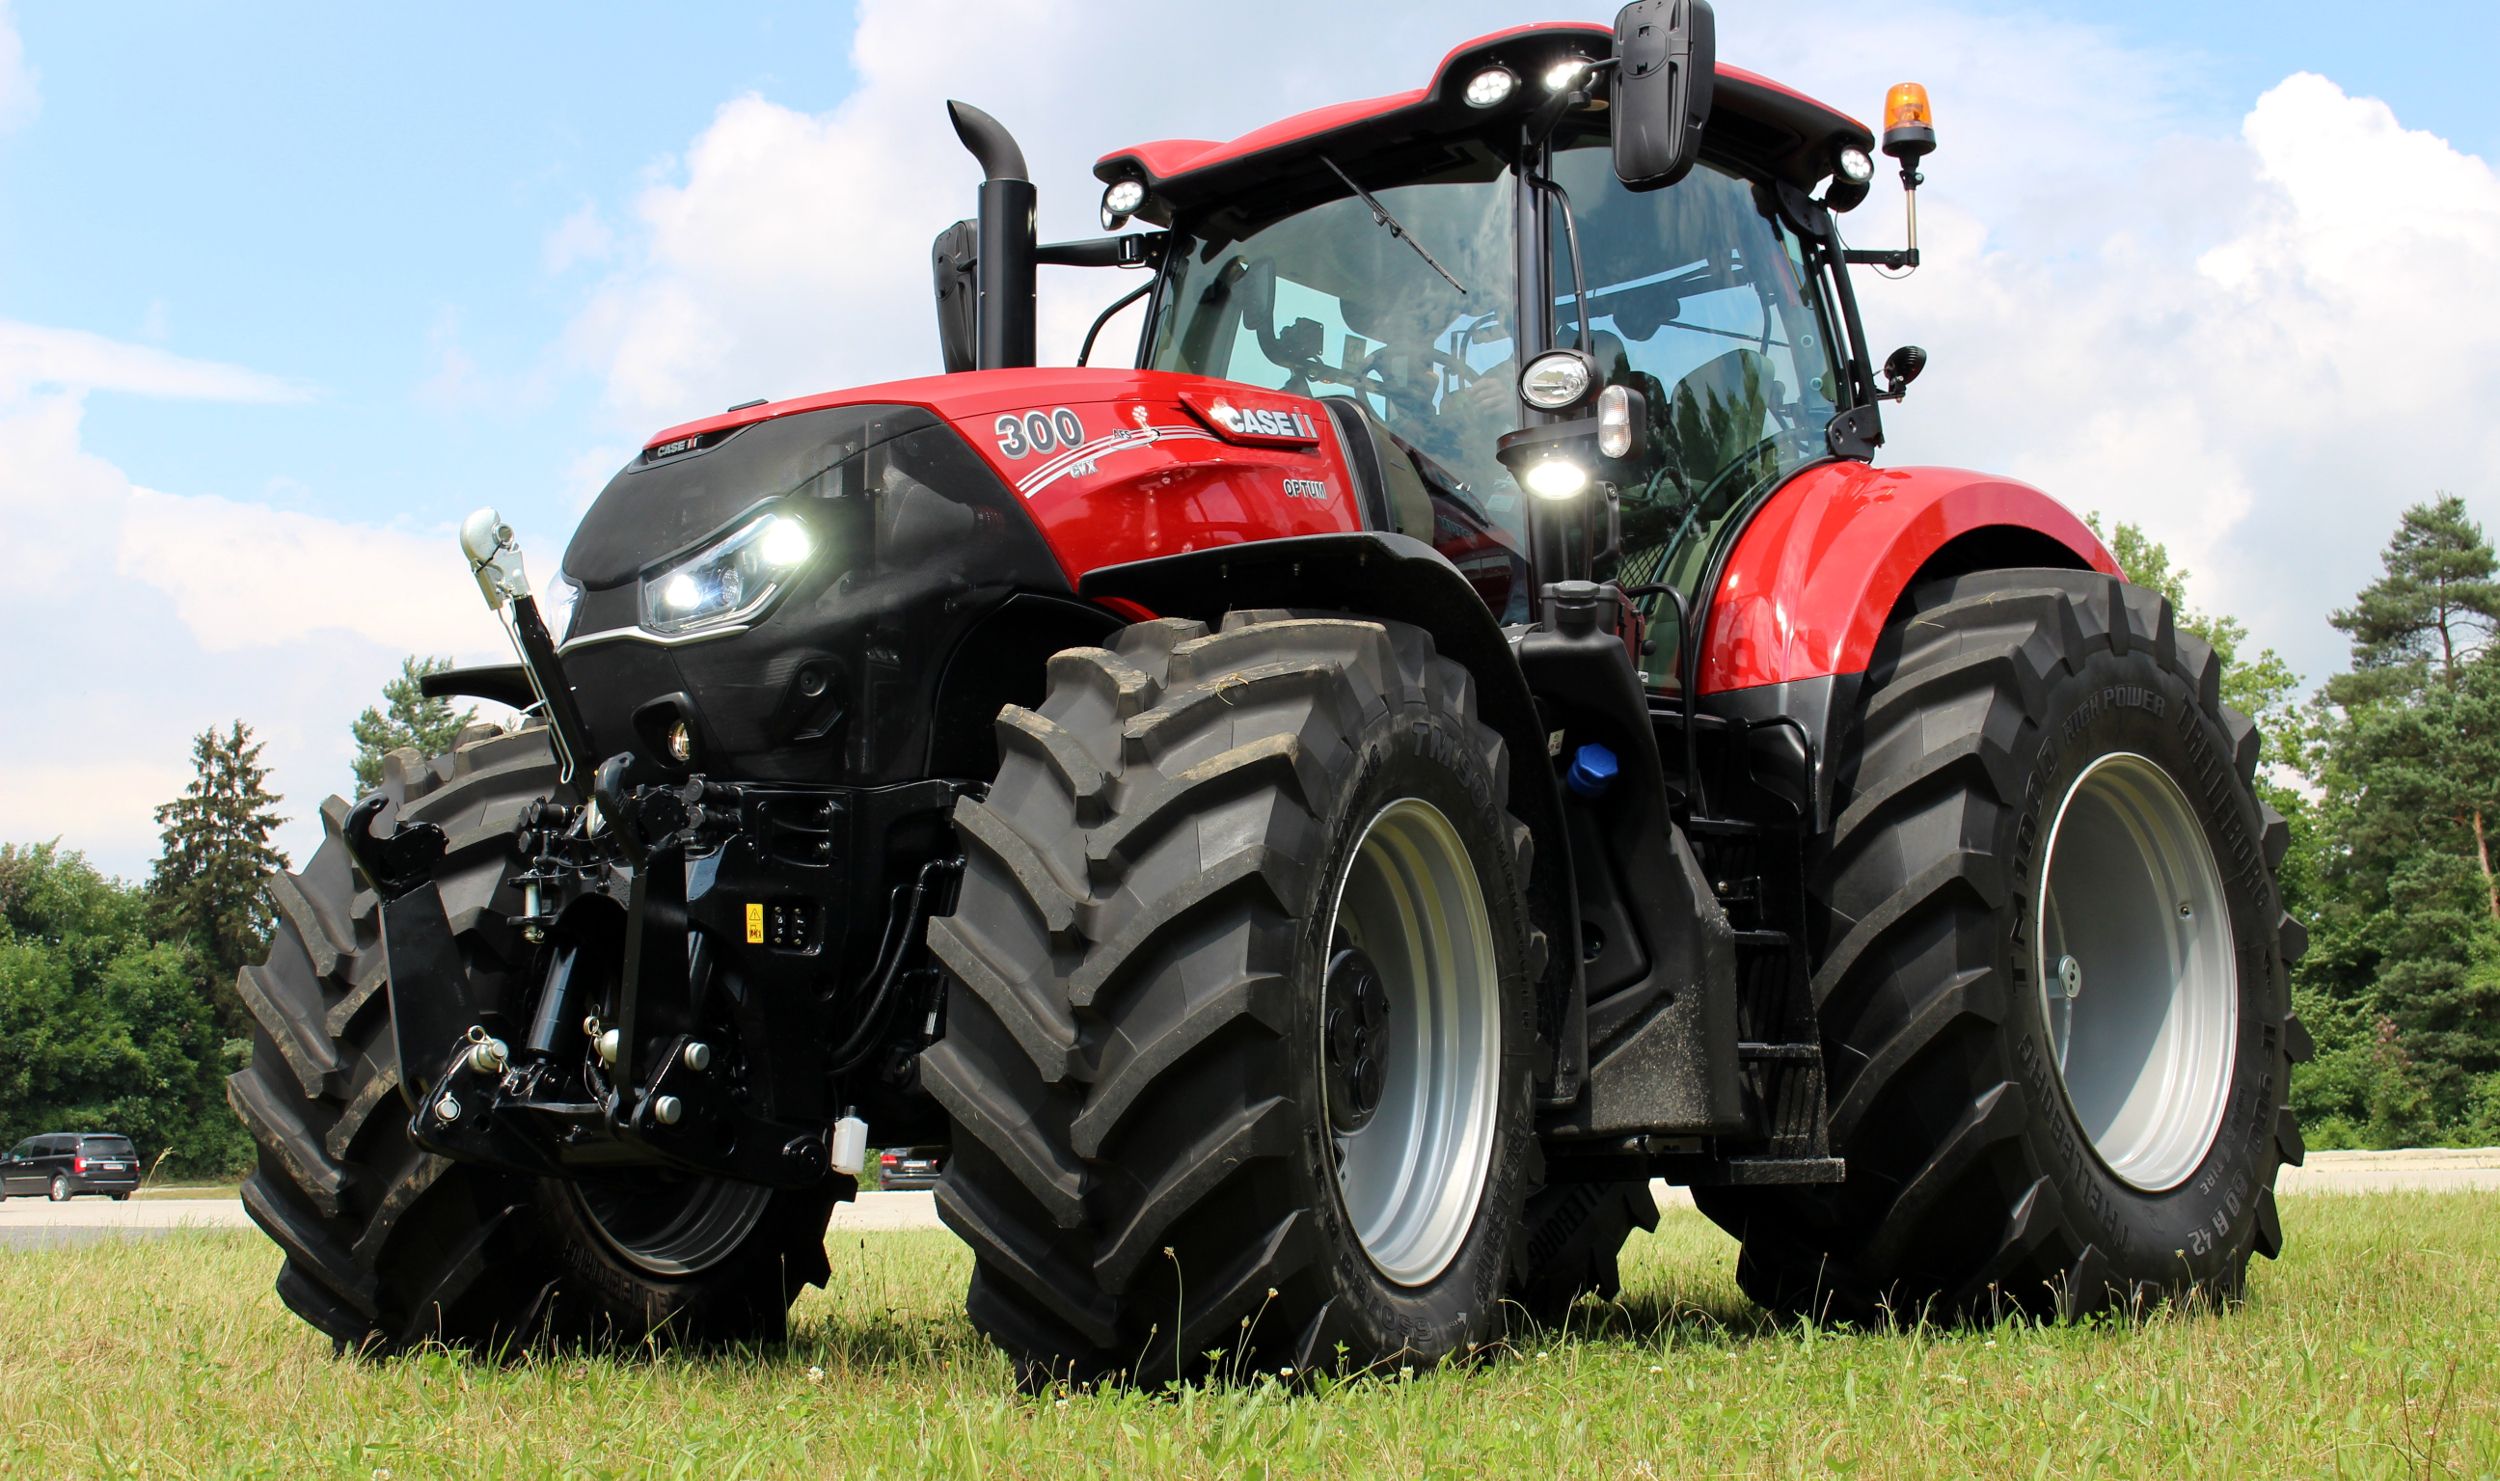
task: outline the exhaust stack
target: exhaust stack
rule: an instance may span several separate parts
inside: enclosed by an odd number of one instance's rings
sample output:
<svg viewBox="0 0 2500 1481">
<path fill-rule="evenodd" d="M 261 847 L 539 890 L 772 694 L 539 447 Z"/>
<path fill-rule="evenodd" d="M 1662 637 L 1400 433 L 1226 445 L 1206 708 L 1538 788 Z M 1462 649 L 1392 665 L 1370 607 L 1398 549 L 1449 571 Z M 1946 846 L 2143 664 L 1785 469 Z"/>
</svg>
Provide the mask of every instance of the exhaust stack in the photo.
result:
<svg viewBox="0 0 2500 1481">
<path fill-rule="evenodd" d="M 979 192 L 976 255 L 976 368 L 1032 367 L 1036 359 L 1036 194 L 1021 150 L 1007 130 L 984 110 L 951 99 L 946 107 L 959 138 L 984 169 L 984 180 Z"/>
</svg>

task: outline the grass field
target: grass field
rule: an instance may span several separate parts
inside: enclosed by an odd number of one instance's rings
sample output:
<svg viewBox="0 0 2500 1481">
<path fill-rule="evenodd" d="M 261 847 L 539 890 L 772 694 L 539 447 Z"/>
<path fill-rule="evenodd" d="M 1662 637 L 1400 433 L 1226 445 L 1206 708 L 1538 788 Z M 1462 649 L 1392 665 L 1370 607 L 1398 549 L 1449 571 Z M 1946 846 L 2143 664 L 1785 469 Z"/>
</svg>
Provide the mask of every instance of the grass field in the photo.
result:
<svg viewBox="0 0 2500 1481">
<path fill-rule="evenodd" d="M 2303 1197 L 2285 1204 L 2289 1258 L 2256 1267 L 2252 1300 L 2231 1317 L 2158 1317 L 2141 1324 L 1841 1336 L 1766 1325 L 1733 1288 L 1731 1243 L 1687 1210 L 1630 1250 L 1625 1303 L 1583 1307 L 1571 1331 L 1528 1338 L 1486 1364 L 1292 1392 L 1268 1380 L 1153 1397 L 1132 1392 L 1025 1398 L 957 1311 L 968 1256 L 943 1233 L 851 1236 L 833 1249 L 838 1286 L 801 1303 L 792 1346 L 776 1353 L 684 1359 L 550 1359 L 494 1369 L 435 1353 L 378 1365 L 339 1361 L 271 1295 L 275 1255 L 256 1234 L 180 1234 L 151 1242 L 0 1255 L 0 1474 L 539 1475 L 1479 1475 L 2492 1475 L 2500 1468 L 2500 1201 L 2490 1194 Z"/>
</svg>

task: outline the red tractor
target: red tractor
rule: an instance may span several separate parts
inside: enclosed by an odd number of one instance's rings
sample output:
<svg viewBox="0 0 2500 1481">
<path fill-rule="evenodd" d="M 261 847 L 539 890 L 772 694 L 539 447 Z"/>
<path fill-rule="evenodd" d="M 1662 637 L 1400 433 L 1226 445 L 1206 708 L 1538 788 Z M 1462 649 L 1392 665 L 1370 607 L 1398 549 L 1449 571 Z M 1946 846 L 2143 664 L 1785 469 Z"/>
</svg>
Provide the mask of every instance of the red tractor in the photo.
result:
<svg viewBox="0 0 2500 1481">
<path fill-rule="evenodd" d="M 2046 493 L 1983 473 L 1876 466 L 1882 420 L 1925 356 L 1870 357 L 1848 269 L 1916 254 L 1846 249 L 1836 219 L 1869 194 L 1878 139 L 1850 116 L 1716 59 L 1706 3 L 1641 0 L 1610 26 L 1539 24 L 1466 42 L 1412 92 L 1308 112 L 1228 143 L 1167 139 L 1103 158 L 1102 240 L 1037 245 L 1023 156 L 993 119 L 958 104 L 954 124 L 985 170 L 978 217 L 940 234 L 933 263 L 947 374 L 732 410 L 659 433 L 609 483 L 562 558 L 571 616 L 551 632 L 500 520 L 472 516 L 462 545 L 521 661 L 437 678 L 434 690 L 511 701 L 527 718 L 430 760 L 402 752 L 299 874 L 273 879 L 277 942 L 241 980 L 262 1032 L 230 1099 L 264 1150 L 244 1199 L 285 1253 L 280 1294 L 347 1350 L 571 1340 L 773 1340 L 800 1288 L 832 1278 L 822 1238 L 869 1145 L 947 1147 L 936 1207 L 975 1254 L 968 1312 L 1030 1374 L 1083 1378 L 1436 1361 L 1615 1285 L 1617 1252 L 1667 1177 L 1741 1241 L 1744 1288 L 1776 1311 L 1855 1322 L 2234 1299 L 2251 1251 L 2276 1252 L 2275 1171 L 2301 1154 L 2286 1077 L 2308 1050 L 2285 985 L 2300 940 L 2273 883 L 2285 829 L 2253 794 L 2254 728 L 2220 701 L 2214 655 Z M 1138 269 L 1146 312 L 1132 367 L 1033 366 L 1036 263 Z M 1911 190 L 1933 138 L 1921 90 L 1891 97 L 1882 144 Z"/>
</svg>

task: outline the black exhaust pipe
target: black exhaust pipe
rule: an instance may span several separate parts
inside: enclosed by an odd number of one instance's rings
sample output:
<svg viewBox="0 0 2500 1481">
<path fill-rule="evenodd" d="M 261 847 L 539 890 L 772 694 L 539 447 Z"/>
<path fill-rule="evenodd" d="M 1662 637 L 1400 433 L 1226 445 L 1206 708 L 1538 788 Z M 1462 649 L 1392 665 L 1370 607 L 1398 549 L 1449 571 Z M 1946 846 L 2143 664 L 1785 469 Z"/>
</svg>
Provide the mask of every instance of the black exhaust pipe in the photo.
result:
<svg viewBox="0 0 2500 1481">
<path fill-rule="evenodd" d="M 985 111 L 951 99 L 946 106 L 958 137 L 983 168 L 985 177 L 978 196 L 976 340 L 976 365 L 983 369 L 1033 366 L 1036 359 L 1036 190 L 1028 178 L 1024 154 L 1006 129 Z"/>
</svg>

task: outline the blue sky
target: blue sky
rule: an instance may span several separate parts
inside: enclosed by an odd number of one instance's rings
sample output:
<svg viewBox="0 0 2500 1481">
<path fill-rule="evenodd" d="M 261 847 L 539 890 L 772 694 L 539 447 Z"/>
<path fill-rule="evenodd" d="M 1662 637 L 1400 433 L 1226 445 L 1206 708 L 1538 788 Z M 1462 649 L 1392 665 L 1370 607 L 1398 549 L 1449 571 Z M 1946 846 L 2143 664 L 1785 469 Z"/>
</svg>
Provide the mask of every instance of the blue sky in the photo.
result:
<svg viewBox="0 0 2500 1481">
<path fill-rule="evenodd" d="M 345 781 L 346 724 L 410 648 L 491 654 L 496 639 L 455 565 L 447 532 L 475 504 L 500 504 L 548 571 L 579 507 L 642 434 L 751 396 L 800 393 L 932 367 L 924 244 L 969 205 L 974 175 L 944 131 L 938 104 L 952 92 L 992 107 L 1023 135 L 1042 181 L 1046 231 L 1091 230 L 1090 158 L 1141 136 L 1234 133 L 1300 107 L 1412 85 L 1450 43 L 1532 13 L 1490 0 L 1358 7 L 1279 0 L 1246 32 L 1236 11 L 979 0 L 944 9 L 897 5 L 125 6 L 0 1 L 0 433 L 20 454 L 0 475 L 0 547 L 54 551 L 55 573 L 0 599 L 0 620 L 60 638 L 0 653 L 0 685 L 38 698 L 0 758 L 0 839 L 54 835 L 134 874 L 154 850 L 145 804 L 180 785 L 184 737 L 238 714 L 269 734 L 302 851 L 319 795 Z M 1928 343 L 1936 363 L 1896 422 L 1900 457 L 1994 466 L 2155 529 L 2198 571 L 2198 595 L 2236 611 L 2316 678 L 2341 654 L 2322 610 L 2353 590 L 2403 502 L 2451 486 L 2493 524 L 2500 269 L 2500 136 L 2482 59 L 2500 39 L 2495 5 L 1763 4 L 1720 4 L 1722 55 L 1871 115 L 1885 81 L 1917 76 L 1935 88 L 1943 140 L 1923 206 L 1935 254 L 1917 280 L 1867 292 L 1876 332 Z M 1897 232 L 1898 196 L 1882 191 L 1852 225 L 1862 242 Z M 1047 304 L 1046 339 L 1088 315 L 1084 288 Z"/>
</svg>

